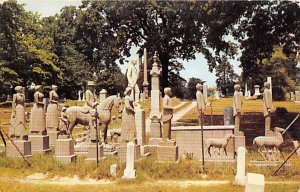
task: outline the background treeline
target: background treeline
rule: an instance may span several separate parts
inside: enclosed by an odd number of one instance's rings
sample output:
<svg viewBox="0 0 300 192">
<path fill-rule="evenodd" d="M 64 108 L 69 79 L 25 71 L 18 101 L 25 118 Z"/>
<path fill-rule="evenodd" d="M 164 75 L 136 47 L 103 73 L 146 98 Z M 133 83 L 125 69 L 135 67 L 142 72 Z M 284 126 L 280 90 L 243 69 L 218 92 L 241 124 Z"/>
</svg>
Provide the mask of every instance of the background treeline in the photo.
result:
<svg viewBox="0 0 300 192">
<path fill-rule="evenodd" d="M 9 0 L 0 4 L 0 92 L 4 99 L 6 94 L 11 94 L 14 86 L 19 85 L 27 87 L 33 83 L 48 86 L 52 84 L 59 85 L 60 96 L 72 99 L 77 98 L 77 92 L 84 87 L 87 80 L 95 80 L 97 84 L 97 92 L 104 87 L 111 94 L 123 92 L 126 85 L 126 79 L 118 65 L 126 63 L 132 47 L 147 48 L 149 56 L 153 56 L 155 50 L 158 53 L 162 70 L 161 87 L 171 86 L 175 95 L 180 97 L 193 98 L 194 84 L 202 81 L 199 77 L 191 78 L 188 83 L 180 75 L 180 71 L 185 67 L 178 61 L 195 59 L 196 53 L 202 53 L 207 60 L 210 72 L 215 71 L 218 78 L 216 83 L 221 92 L 225 95 L 229 95 L 233 92 L 232 88 L 234 83 L 238 82 L 251 88 L 256 84 L 262 85 L 268 75 L 272 77 L 275 98 L 283 99 L 284 92 L 298 90 L 298 81 L 299 69 L 296 64 L 299 59 L 300 25 L 300 7 L 296 2 L 280 1 L 265 2 L 231 1 L 227 2 L 219 1 L 190 1 L 186 2 L 166 1 L 83 1 L 81 7 L 70 6 L 62 8 L 59 14 L 42 18 L 39 14 L 24 10 L 24 5 L 19 4 L 14 0 Z M 237 57 L 240 59 L 243 72 L 240 77 L 235 74 L 229 60 Z M 148 58 L 149 71 L 153 59 Z"/>
</svg>

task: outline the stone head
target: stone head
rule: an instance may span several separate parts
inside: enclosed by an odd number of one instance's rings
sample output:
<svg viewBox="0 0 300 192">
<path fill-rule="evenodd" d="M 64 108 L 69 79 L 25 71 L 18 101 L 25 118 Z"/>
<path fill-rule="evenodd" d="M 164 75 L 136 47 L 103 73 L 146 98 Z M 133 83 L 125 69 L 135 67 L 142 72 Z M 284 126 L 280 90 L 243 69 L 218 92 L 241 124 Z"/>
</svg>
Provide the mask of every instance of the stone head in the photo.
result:
<svg viewBox="0 0 300 192">
<path fill-rule="evenodd" d="M 43 88 L 42 85 L 36 85 L 35 87 L 35 91 L 43 92 Z"/>
<path fill-rule="evenodd" d="M 166 87 L 165 89 L 164 87 L 164 94 L 170 96 L 172 95 L 172 92 L 170 87 Z"/>
<path fill-rule="evenodd" d="M 52 90 L 57 91 L 58 86 L 54 85 L 51 86 Z"/>
<path fill-rule="evenodd" d="M 235 84 L 234 87 L 234 88 L 236 91 L 240 91 L 241 90 L 241 86 L 239 84 Z"/>
<path fill-rule="evenodd" d="M 270 87 L 270 83 L 269 82 L 265 82 L 264 85 L 264 87 L 269 89 Z"/>
<path fill-rule="evenodd" d="M 87 85 L 87 89 L 92 90 L 90 91 L 94 90 L 95 85 L 94 81 L 88 81 Z"/>
<path fill-rule="evenodd" d="M 15 90 L 17 93 L 22 93 L 23 91 L 23 87 L 21 86 L 17 86 L 16 85 Z"/>
<path fill-rule="evenodd" d="M 131 62 L 130 63 L 135 66 L 137 63 L 137 61 L 135 60 L 131 60 Z"/>
<path fill-rule="evenodd" d="M 203 85 L 198 83 L 196 86 L 196 90 L 198 91 L 202 91 L 203 89 Z"/>
</svg>

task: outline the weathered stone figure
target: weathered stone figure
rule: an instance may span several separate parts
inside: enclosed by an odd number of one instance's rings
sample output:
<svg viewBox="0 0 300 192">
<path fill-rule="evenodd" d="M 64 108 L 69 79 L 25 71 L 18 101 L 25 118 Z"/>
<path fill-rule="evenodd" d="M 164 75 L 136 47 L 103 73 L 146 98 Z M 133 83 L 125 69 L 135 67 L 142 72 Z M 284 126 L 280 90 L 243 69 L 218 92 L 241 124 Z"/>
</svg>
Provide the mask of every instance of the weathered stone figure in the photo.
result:
<svg viewBox="0 0 300 192">
<path fill-rule="evenodd" d="M 129 65 L 127 71 L 127 73 L 128 87 L 132 88 L 131 95 L 131 96 L 135 102 L 138 102 L 139 100 L 140 92 L 139 88 L 137 84 L 138 76 L 139 72 L 137 68 L 136 69 L 137 62 L 136 60 L 132 60 Z"/>
<path fill-rule="evenodd" d="M 131 87 L 127 87 L 124 93 L 125 97 L 125 104 L 124 109 L 122 113 L 121 130 L 121 137 L 122 142 L 132 142 L 135 140 L 136 136 L 136 128 L 134 115 L 135 115 L 133 104 L 133 100 L 132 97 L 130 97 L 132 89 Z"/>
<path fill-rule="evenodd" d="M 19 86 L 15 87 L 16 94 L 13 95 L 12 108 L 12 112 L 10 121 L 9 136 L 13 139 L 27 139 L 28 136 L 25 130 L 25 107 L 24 109 L 25 101 L 24 91 L 23 87 Z"/>
<path fill-rule="evenodd" d="M 47 108 L 46 121 L 46 125 L 47 131 L 50 130 L 58 130 L 59 124 L 59 120 L 58 103 L 59 97 L 56 91 L 57 91 L 57 87 L 56 85 L 52 85 L 52 89 L 49 93 L 49 104 Z"/>
<path fill-rule="evenodd" d="M 234 87 L 235 90 L 233 100 L 233 114 L 235 122 L 235 126 L 234 133 L 236 135 L 240 133 L 240 122 L 242 107 L 242 101 L 241 88 L 239 84 L 236 84 Z"/>
<path fill-rule="evenodd" d="M 172 92 L 170 87 L 166 87 L 164 90 L 164 93 L 165 95 L 163 99 L 163 111 L 162 115 L 163 129 L 163 139 L 166 141 L 171 139 L 171 120 L 173 116 L 173 110 L 171 98 L 170 99 Z"/>
<path fill-rule="evenodd" d="M 58 134 L 63 135 L 69 135 L 69 134 L 68 130 L 69 132 L 68 126 L 69 128 L 69 123 L 68 119 L 69 115 L 66 114 L 66 109 L 67 109 L 66 107 L 62 107 L 62 111 L 61 112 L 59 120 L 60 119 L 59 129 L 60 133 Z"/>
<path fill-rule="evenodd" d="M 264 89 L 265 87 L 263 94 L 263 106 L 265 121 L 265 135 L 268 135 L 270 133 L 271 121 L 271 117 L 272 101 L 272 95 L 270 89 L 270 83 L 266 82 L 264 84 Z"/>
<path fill-rule="evenodd" d="M 199 84 L 197 84 L 196 87 L 197 92 L 196 93 L 197 106 L 199 121 L 199 125 L 202 125 L 203 121 L 202 123 L 202 117 L 204 117 L 205 107 L 206 105 L 204 97 L 202 93 L 203 89 L 203 85 Z"/>
<path fill-rule="evenodd" d="M 32 133 L 42 134 L 45 135 L 46 133 L 46 128 L 45 115 L 43 99 L 44 97 L 43 91 L 43 87 L 41 85 L 37 85 L 35 88 L 34 99 L 34 104 L 32 110 L 31 108 L 30 124 L 29 126 L 31 134 Z"/>
</svg>

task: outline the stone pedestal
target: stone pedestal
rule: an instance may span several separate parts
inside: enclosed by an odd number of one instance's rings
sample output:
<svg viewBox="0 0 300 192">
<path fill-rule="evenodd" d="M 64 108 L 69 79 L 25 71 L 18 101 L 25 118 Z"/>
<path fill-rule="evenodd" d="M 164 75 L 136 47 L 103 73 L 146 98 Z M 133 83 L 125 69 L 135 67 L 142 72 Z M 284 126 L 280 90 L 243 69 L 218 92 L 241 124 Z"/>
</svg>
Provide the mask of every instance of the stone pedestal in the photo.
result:
<svg viewBox="0 0 300 192">
<path fill-rule="evenodd" d="M 59 131 L 55 130 L 47 130 L 47 134 L 49 137 L 49 144 L 51 148 L 54 148 L 56 144 L 56 140 L 58 139 Z"/>
<path fill-rule="evenodd" d="M 141 145 L 141 146 L 146 144 L 146 137 L 145 120 L 145 110 L 140 108 L 140 106 L 136 106 L 138 107 L 135 107 L 135 116 L 136 132 L 137 140 L 137 144 Z"/>
<path fill-rule="evenodd" d="M 56 160 L 62 163 L 67 164 L 71 163 L 72 162 L 76 162 L 76 156 L 74 153 L 74 143 L 73 139 L 69 138 L 65 137 L 67 138 L 60 138 L 56 140 L 55 147 L 55 156 L 54 156 Z"/>
<path fill-rule="evenodd" d="M 234 125 L 233 109 L 233 107 L 225 107 L 224 110 L 224 125 Z"/>
<path fill-rule="evenodd" d="M 47 135 L 29 135 L 29 140 L 31 141 L 31 145 L 32 153 L 35 154 L 45 154 L 51 151 L 50 149 L 49 142 L 49 136 Z"/>
<path fill-rule="evenodd" d="M 246 181 L 245 192 L 264 192 L 265 181 L 264 176 L 264 175 L 259 174 L 247 173 Z"/>
<path fill-rule="evenodd" d="M 12 142 L 19 148 L 20 152 L 26 157 L 28 157 L 32 156 L 31 147 L 31 141 L 20 140 L 16 140 Z M 16 148 L 12 143 L 11 141 L 8 141 L 6 147 L 6 156 L 9 157 L 18 157 L 22 158 L 21 154 L 20 154 Z"/>
<path fill-rule="evenodd" d="M 170 140 L 166 141 L 161 141 L 157 147 L 157 157 L 158 161 L 163 162 L 165 161 L 178 162 L 178 146 L 177 146 L 175 141 L 173 140 Z"/>
<path fill-rule="evenodd" d="M 136 177 L 136 172 L 134 164 L 135 158 L 135 150 L 136 146 L 133 142 L 129 142 L 127 145 L 126 162 L 126 169 L 124 170 L 124 174 L 122 178 L 123 179 L 135 179 Z"/>
<path fill-rule="evenodd" d="M 96 143 L 90 143 L 88 147 L 87 159 L 84 160 L 86 161 L 96 161 L 97 159 L 97 150 Z M 99 143 L 98 148 L 98 160 L 103 160 L 104 158 L 104 152 L 103 145 L 100 145 Z"/>
<path fill-rule="evenodd" d="M 260 86 L 258 85 L 256 85 L 254 86 L 255 90 L 254 96 L 259 96 L 260 94 L 260 89 L 259 91 Z"/>
<path fill-rule="evenodd" d="M 116 147 L 117 153 L 118 151 L 118 156 L 121 161 L 125 161 L 126 160 L 127 150 L 127 144 L 125 143 L 122 144 Z M 140 146 L 139 144 L 135 144 L 134 147 L 134 158 L 135 160 L 139 160 L 141 157 L 141 153 L 140 153 L 141 151 Z"/>
<path fill-rule="evenodd" d="M 234 140 L 235 152 L 237 152 L 239 147 L 246 147 L 245 141 L 245 137 L 241 131 L 240 134 L 234 136 Z"/>
<path fill-rule="evenodd" d="M 245 147 L 239 147 L 237 153 L 237 172 L 235 178 L 235 184 L 238 185 L 244 185 L 246 184 L 245 167 L 245 155 L 246 151 Z"/>
</svg>

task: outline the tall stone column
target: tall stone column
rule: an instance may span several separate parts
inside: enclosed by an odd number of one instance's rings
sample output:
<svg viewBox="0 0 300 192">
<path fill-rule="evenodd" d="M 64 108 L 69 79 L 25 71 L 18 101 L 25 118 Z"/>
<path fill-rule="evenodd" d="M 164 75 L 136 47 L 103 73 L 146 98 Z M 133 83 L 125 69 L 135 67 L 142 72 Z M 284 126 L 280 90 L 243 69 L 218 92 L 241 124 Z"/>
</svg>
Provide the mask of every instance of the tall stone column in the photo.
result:
<svg viewBox="0 0 300 192">
<path fill-rule="evenodd" d="M 270 83 L 270 89 L 272 95 L 272 82 L 271 77 L 267 77 L 267 82 Z"/>
<path fill-rule="evenodd" d="M 148 89 L 149 84 L 148 81 L 147 66 L 147 50 L 148 49 L 144 48 L 144 70 L 143 68 L 144 74 L 143 89 L 144 99 L 148 99 L 149 94 Z"/>
<path fill-rule="evenodd" d="M 151 121 L 150 126 L 150 134 L 151 136 L 150 141 L 150 145 L 158 145 L 159 141 L 161 141 L 162 135 L 161 127 L 160 120 L 161 122 L 160 105 L 160 92 L 159 87 L 160 83 L 159 82 L 159 78 L 161 73 L 161 69 L 159 67 L 157 62 L 158 62 L 157 52 L 156 51 L 153 58 L 154 62 L 152 68 L 150 72 L 151 78 L 151 106 L 150 117 Z"/>
</svg>

